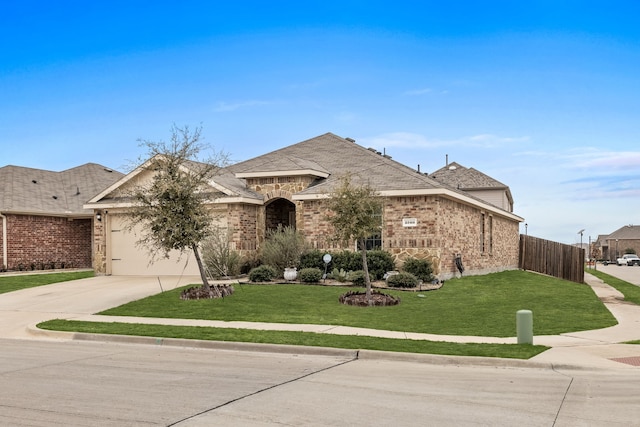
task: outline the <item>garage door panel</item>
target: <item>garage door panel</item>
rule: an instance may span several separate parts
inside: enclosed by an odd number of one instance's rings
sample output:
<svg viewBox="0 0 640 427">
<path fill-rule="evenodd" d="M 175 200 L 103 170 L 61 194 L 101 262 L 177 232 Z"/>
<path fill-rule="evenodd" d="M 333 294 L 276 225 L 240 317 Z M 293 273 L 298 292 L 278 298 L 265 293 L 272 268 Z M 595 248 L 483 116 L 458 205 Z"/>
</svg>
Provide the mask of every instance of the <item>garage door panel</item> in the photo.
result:
<svg viewBox="0 0 640 427">
<path fill-rule="evenodd" d="M 131 231 L 127 230 L 123 218 L 117 215 L 110 216 L 111 226 L 110 238 L 111 244 L 111 274 L 118 275 L 199 275 L 196 261 L 192 253 L 186 252 L 180 257 L 179 251 L 172 251 L 167 259 L 163 258 L 150 263 L 151 256 L 145 248 L 137 246 L 136 242 L 141 234 L 139 228 Z"/>
</svg>

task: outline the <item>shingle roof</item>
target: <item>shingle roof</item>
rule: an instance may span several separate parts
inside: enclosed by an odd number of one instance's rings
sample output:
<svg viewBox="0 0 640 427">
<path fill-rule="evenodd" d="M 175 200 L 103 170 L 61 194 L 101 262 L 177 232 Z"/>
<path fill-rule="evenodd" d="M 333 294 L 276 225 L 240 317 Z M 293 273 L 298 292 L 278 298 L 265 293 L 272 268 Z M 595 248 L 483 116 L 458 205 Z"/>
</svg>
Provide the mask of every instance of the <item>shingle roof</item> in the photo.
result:
<svg viewBox="0 0 640 427">
<path fill-rule="evenodd" d="M 473 168 L 467 168 L 455 162 L 452 162 L 429 175 L 439 181 L 464 190 L 481 189 L 507 189 L 508 186 L 481 172 Z"/>
<path fill-rule="evenodd" d="M 276 172 L 309 169 L 326 172 L 329 176 L 325 179 L 319 179 L 316 184 L 297 194 L 320 194 L 331 190 L 340 177 L 348 173 L 365 180 L 378 191 L 423 189 L 428 188 L 443 188 L 442 184 L 419 172 L 378 153 L 376 151 L 365 148 L 350 140 L 345 139 L 331 133 L 326 134 L 300 142 L 249 160 L 228 167 L 232 173 L 240 174 L 264 172 L 266 177 Z"/>
<path fill-rule="evenodd" d="M 62 215 L 90 215 L 92 211 L 83 209 L 83 204 L 102 190 L 120 178 L 124 174 L 94 163 L 89 163 L 60 172 L 50 171 L 10 165 L 0 168 L 0 213 L 20 213 Z"/>
<path fill-rule="evenodd" d="M 609 240 L 619 239 L 630 240 L 640 239 L 640 226 L 636 225 L 626 225 L 615 231 L 605 238 Z"/>
</svg>

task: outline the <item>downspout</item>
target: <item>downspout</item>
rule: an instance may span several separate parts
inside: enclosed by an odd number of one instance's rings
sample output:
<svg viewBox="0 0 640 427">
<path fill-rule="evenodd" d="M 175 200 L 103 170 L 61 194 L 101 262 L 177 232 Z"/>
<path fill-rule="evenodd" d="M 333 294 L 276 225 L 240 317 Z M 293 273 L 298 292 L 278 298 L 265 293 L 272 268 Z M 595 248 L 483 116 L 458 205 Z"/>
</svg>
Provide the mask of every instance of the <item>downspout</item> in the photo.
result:
<svg viewBox="0 0 640 427">
<path fill-rule="evenodd" d="M 8 254 L 7 231 L 7 217 L 0 212 L 0 218 L 2 218 L 2 257 L 3 261 L 0 267 L 6 268 L 8 269 Z"/>
</svg>

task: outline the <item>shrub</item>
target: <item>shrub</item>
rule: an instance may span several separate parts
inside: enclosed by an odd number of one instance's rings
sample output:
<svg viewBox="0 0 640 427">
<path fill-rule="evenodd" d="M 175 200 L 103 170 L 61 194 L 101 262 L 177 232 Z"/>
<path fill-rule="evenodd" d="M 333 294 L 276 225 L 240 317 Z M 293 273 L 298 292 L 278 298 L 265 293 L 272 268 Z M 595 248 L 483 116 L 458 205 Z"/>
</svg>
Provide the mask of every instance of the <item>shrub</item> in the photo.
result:
<svg viewBox="0 0 640 427">
<path fill-rule="evenodd" d="M 267 235 L 262 247 L 262 259 L 263 263 L 274 267 L 278 273 L 278 277 L 282 277 L 285 268 L 290 267 L 298 267 L 300 262 L 301 256 L 306 250 L 307 247 L 303 235 L 290 226 L 283 227 L 278 225 L 278 228 L 267 232 Z"/>
<path fill-rule="evenodd" d="M 299 265 L 300 269 L 309 268 L 318 268 L 324 271 L 325 265 L 323 259 L 325 252 L 315 249 L 316 250 L 307 251 L 301 255 Z M 330 265 L 334 262 L 332 261 Z"/>
<path fill-rule="evenodd" d="M 323 273 L 319 268 L 304 268 L 298 272 L 298 277 L 301 282 L 308 283 L 316 283 L 320 281 L 322 277 Z"/>
<path fill-rule="evenodd" d="M 274 268 L 267 265 L 263 265 L 252 269 L 249 273 L 249 280 L 252 282 L 267 282 L 272 280 L 276 276 L 276 272 Z"/>
<path fill-rule="evenodd" d="M 229 232 L 225 229 L 216 227 L 211 235 L 202 245 L 202 257 L 204 263 L 214 278 L 219 278 L 223 277 L 236 276 L 240 273 L 242 260 L 239 253 L 231 250 L 229 246 Z"/>
<path fill-rule="evenodd" d="M 361 254 L 358 252 L 344 250 L 332 254 L 332 261 L 330 265 L 331 269 L 343 269 L 346 271 L 354 271 L 363 269 L 362 263 Z"/>
<path fill-rule="evenodd" d="M 420 280 L 421 280 L 425 283 L 431 282 L 434 278 L 433 274 L 433 270 L 431 262 L 426 260 L 414 258 L 408 258 L 405 262 L 403 268 L 404 271 L 412 274 Z"/>
<path fill-rule="evenodd" d="M 381 250 L 373 250 L 367 252 L 367 261 L 368 269 L 370 274 L 371 280 L 382 280 L 386 272 L 395 270 L 395 263 L 391 254 L 385 251 Z"/>
<path fill-rule="evenodd" d="M 365 284 L 365 278 L 364 271 L 362 270 L 358 270 L 354 271 L 351 271 L 348 273 L 347 280 L 351 282 L 355 285 L 358 286 L 364 286 Z"/>
<path fill-rule="evenodd" d="M 331 278 L 339 282 L 346 282 L 348 279 L 348 272 L 343 269 L 340 269 L 334 268 L 330 275 Z"/>
<path fill-rule="evenodd" d="M 262 264 L 259 256 L 257 252 L 250 252 L 244 256 L 240 268 L 240 274 L 248 274 L 252 269 L 257 267 Z"/>
<path fill-rule="evenodd" d="M 418 285 L 418 281 L 417 277 L 410 273 L 406 272 L 399 272 L 401 273 L 392 275 L 387 278 L 387 285 L 391 287 L 402 288 L 413 288 Z"/>
</svg>

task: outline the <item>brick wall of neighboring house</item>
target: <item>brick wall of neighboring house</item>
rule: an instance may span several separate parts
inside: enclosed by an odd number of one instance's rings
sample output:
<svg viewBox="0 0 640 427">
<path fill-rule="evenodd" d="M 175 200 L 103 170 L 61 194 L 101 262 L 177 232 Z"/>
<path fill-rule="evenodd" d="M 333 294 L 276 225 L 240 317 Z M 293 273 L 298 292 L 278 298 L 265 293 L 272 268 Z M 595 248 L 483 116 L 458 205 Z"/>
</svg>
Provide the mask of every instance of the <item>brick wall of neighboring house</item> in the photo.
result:
<svg viewBox="0 0 640 427">
<path fill-rule="evenodd" d="M 43 264 L 50 269 L 52 261 L 56 268 L 61 268 L 63 264 L 65 268 L 92 268 L 91 251 L 92 219 L 72 219 L 56 217 L 29 215 L 18 215 L 6 214 L 7 220 L 7 258 L 8 268 L 17 270 L 21 267 L 27 269 L 36 268 L 41 269 Z"/>
<path fill-rule="evenodd" d="M 619 241 L 618 247 L 621 256 L 625 254 L 627 250 L 634 250 L 636 254 L 640 254 L 640 240 L 636 239 L 626 239 L 622 241 L 622 246 Z"/>
</svg>

